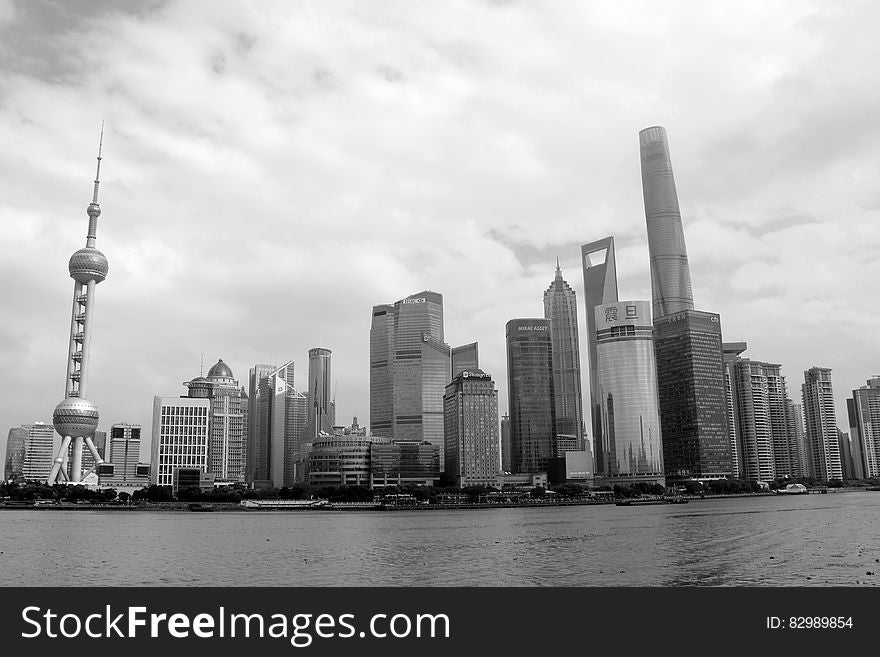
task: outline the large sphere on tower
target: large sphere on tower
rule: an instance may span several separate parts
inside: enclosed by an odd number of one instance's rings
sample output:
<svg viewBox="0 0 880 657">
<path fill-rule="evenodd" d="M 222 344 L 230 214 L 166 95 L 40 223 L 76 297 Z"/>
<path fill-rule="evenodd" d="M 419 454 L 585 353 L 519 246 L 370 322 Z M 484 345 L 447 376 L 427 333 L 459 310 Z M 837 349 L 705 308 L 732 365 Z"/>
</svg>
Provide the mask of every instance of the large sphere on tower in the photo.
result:
<svg viewBox="0 0 880 657">
<path fill-rule="evenodd" d="M 84 247 L 73 254 L 70 259 L 69 264 L 69 272 L 71 277 L 78 282 L 84 284 L 90 280 L 94 280 L 98 283 L 102 282 L 106 278 L 109 268 L 109 264 L 105 255 L 97 249 L 90 247 Z"/>
<path fill-rule="evenodd" d="M 97 407 L 91 402 L 85 399 L 72 397 L 64 400 L 57 405 L 53 413 L 53 424 L 56 430 L 61 436 L 82 437 L 92 437 L 98 427 L 99 415 Z"/>
</svg>

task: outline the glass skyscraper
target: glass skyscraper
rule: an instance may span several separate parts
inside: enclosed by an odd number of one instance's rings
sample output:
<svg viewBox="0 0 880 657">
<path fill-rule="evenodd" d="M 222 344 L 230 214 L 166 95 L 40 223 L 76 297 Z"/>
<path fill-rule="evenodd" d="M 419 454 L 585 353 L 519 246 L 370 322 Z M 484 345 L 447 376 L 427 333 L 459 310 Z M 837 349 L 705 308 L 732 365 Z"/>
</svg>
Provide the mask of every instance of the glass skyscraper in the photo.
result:
<svg viewBox="0 0 880 657">
<path fill-rule="evenodd" d="M 694 308 L 691 281 L 683 228 L 665 129 L 655 125 L 639 132 L 642 181 L 649 247 L 653 305 L 653 315 L 655 319 L 683 310 Z"/>
<path fill-rule="evenodd" d="M 511 448 L 511 464 L 514 473 L 536 473 L 549 471 L 551 459 L 556 457 L 556 427 L 551 333 L 548 319 L 526 318 L 510 320 L 506 326 L 506 332 Z"/>
<path fill-rule="evenodd" d="M 597 352 L 597 397 L 600 406 L 602 423 L 601 439 L 597 438 L 597 451 L 601 456 L 596 458 L 595 477 L 604 484 L 650 482 L 665 484 L 652 323 L 649 301 L 622 301 L 598 306 L 594 310 L 595 315 Z"/>
<path fill-rule="evenodd" d="M 422 291 L 392 304 L 379 305 L 373 308 L 370 343 L 370 427 L 373 435 L 400 440 L 417 441 L 426 440 L 439 448 L 441 468 L 444 462 L 443 398 L 445 387 L 451 379 L 451 349 L 443 341 L 443 302 L 441 293 Z"/>
<path fill-rule="evenodd" d="M 8 435 L 4 473 L 6 479 L 16 478 L 45 481 L 51 470 L 57 445 L 54 437 L 55 433 L 53 425 L 40 422 L 10 429 Z"/>
<path fill-rule="evenodd" d="M 668 479 L 709 479 L 726 477 L 732 474 L 732 464 L 727 422 L 720 316 L 716 314 L 692 310 L 685 310 L 654 320 L 654 337 L 665 472 Z"/>
<path fill-rule="evenodd" d="M 591 420 L 593 436 L 593 453 L 597 464 L 606 458 L 602 452 L 603 430 L 602 408 L 598 391 L 596 324 L 595 308 L 599 306 L 618 301 L 618 288 L 613 236 L 602 239 L 582 246 L 582 260 L 584 281 L 590 389 Z"/>
<path fill-rule="evenodd" d="M 578 339 L 576 293 L 564 279 L 558 261 L 554 280 L 544 294 L 543 301 L 545 318 L 551 321 L 551 332 L 556 423 L 556 430 L 558 435 L 574 439 L 575 450 L 583 450 L 584 429 L 579 346 Z"/>
</svg>

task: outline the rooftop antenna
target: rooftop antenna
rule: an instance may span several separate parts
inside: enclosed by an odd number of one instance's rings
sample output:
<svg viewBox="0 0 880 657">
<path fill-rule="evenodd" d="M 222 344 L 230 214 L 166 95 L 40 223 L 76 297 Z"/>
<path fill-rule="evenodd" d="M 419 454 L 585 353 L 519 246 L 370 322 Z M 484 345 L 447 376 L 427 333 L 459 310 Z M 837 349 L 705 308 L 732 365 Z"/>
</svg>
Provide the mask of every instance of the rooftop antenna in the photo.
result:
<svg viewBox="0 0 880 657">
<path fill-rule="evenodd" d="M 204 377 L 204 355 L 202 352 L 201 356 L 200 369 L 200 377 Z"/>
</svg>

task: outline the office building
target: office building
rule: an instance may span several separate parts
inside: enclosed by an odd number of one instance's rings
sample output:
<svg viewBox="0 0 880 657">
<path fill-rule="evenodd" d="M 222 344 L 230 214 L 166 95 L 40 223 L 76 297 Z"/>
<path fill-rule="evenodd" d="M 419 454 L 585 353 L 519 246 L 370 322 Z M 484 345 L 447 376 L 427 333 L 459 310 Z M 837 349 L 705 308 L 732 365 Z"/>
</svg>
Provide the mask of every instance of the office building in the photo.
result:
<svg viewBox="0 0 880 657">
<path fill-rule="evenodd" d="M 867 381 L 867 385 L 852 391 L 852 398 L 847 400 L 847 405 L 853 456 L 853 478 L 859 479 L 880 477 L 880 376 L 875 376 Z"/>
<path fill-rule="evenodd" d="M 478 343 L 475 342 L 452 348 L 451 353 L 452 364 L 451 375 L 454 379 L 459 374 L 465 370 L 474 370 L 479 369 L 479 362 Z"/>
<path fill-rule="evenodd" d="M 447 478 L 459 487 L 479 485 L 493 486 L 498 472 L 499 448 L 497 391 L 490 375 L 478 369 L 466 369 L 457 375 L 447 387 L 444 397 L 445 426 L 445 471 Z"/>
<path fill-rule="evenodd" d="M 802 387 L 803 407 L 805 424 L 808 470 L 807 474 L 821 481 L 838 480 L 843 478 L 837 433 L 838 432 L 831 377 L 831 372 L 829 368 L 814 367 L 804 372 L 805 381 Z"/>
<path fill-rule="evenodd" d="M 257 432 L 255 443 L 258 461 L 254 469 L 254 484 L 261 487 L 269 486 L 279 488 L 290 485 L 302 480 L 303 445 L 306 441 L 306 426 L 308 419 L 308 397 L 294 388 L 294 361 L 291 360 L 262 377 L 258 383 L 255 427 Z"/>
<path fill-rule="evenodd" d="M 258 431 L 257 427 L 258 417 L 258 407 L 260 403 L 259 388 L 260 382 L 277 369 L 275 365 L 265 364 L 255 364 L 249 371 L 248 381 L 247 448 L 246 460 L 247 470 L 247 480 L 249 484 L 257 480 L 267 480 L 268 446 L 267 442 L 260 442 L 267 437 Z"/>
<path fill-rule="evenodd" d="M 53 426 L 42 422 L 37 422 L 9 429 L 4 468 L 4 476 L 6 480 L 13 479 L 18 479 L 30 481 L 46 481 L 53 465 L 53 460 L 57 446 Z"/>
<path fill-rule="evenodd" d="M 335 410 L 331 395 L 331 350 L 324 348 L 314 348 L 309 350 L 309 372 L 307 398 L 308 418 L 305 431 L 305 435 L 310 442 L 322 434 L 333 435 L 333 425 L 335 421 Z"/>
<path fill-rule="evenodd" d="M 370 449 L 374 438 L 363 436 L 342 435 L 322 436 L 309 445 L 307 463 L 306 480 L 309 486 L 369 486 L 371 474 L 370 467 Z"/>
<path fill-rule="evenodd" d="M 543 295 L 544 317 L 551 322 L 550 327 L 552 346 L 556 430 L 560 441 L 569 441 L 574 438 L 574 448 L 570 451 L 579 451 L 583 449 L 584 432 L 579 342 L 578 337 L 576 293 L 563 278 L 561 268 L 557 259 L 555 278 Z M 561 451 L 558 444 L 557 451 Z"/>
<path fill-rule="evenodd" d="M 838 450 L 840 455 L 842 476 L 843 480 L 851 480 L 856 478 L 853 457 L 853 451 L 851 448 L 851 442 L 849 434 L 838 429 Z"/>
<path fill-rule="evenodd" d="M 98 221 L 101 211 L 98 198 L 103 132 L 102 127 L 92 199 L 87 209 L 89 220 L 85 246 L 74 253 L 68 263 L 69 274 L 74 283 L 66 372 L 64 399 L 57 405 L 53 413 L 53 426 L 62 439 L 55 458 L 46 479 L 47 484 L 64 483 L 80 483 L 83 478 L 83 449 L 87 449 L 97 466 L 104 463 L 92 440 L 100 420 L 97 406 L 87 399 L 87 384 L 90 365 L 90 348 L 92 335 L 96 286 L 107 278 L 109 269 L 108 258 L 95 247 Z"/>
<path fill-rule="evenodd" d="M 649 301 L 620 301 L 594 307 L 597 350 L 597 383 L 596 388 L 602 422 L 601 430 L 597 435 L 597 457 L 594 476 L 604 484 L 665 483 L 655 358 Z"/>
<path fill-rule="evenodd" d="M 174 486 L 175 471 L 180 468 L 196 468 L 206 473 L 208 468 L 210 399 L 206 397 L 163 397 L 155 396 L 153 404 L 151 458 L 151 484 L 163 486 Z"/>
<path fill-rule="evenodd" d="M 755 361 L 740 356 L 747 347 L 746 342 L 724 344 L 725 376 L 727 383 L 729 431 L 732 438 L 732 457 L 735 461 L 736 476 L 753 481 L 769 481 L 777 477 L 787 476 L 792 477 L 800 476 L 800 450 L 796 436 L 790 425 L 790 401 L 787 394 L 785 379 L 778 364 Z"/>
<path fill-rule="evenodd" d="M 603 421 L 601 415 L 601 403 L 597 388 L 597 353 L 595 308 L 601 305 L 618 302 L 618 286 L 616 272 L 616 263 L 613 237 L 608 237 L 582 246 L 582 260 L 584 280 L 590 391 L 591 420 L 593 440 L 593 451 L 596 463 L 604 461 L 605 457 L 601 450 Z"/>
<path fill-rule="evenodd" d="M 111 425 L 104 453 L 105 460 L 114 466 L 113 474 L 99 477 L 100 485 L 118 489 L 137 489 L 149 485 L 149 477 L 139 473 L 141 437 L 141 426 L 137 424 L 121 423 Z"/>
<path fill-rule="evenodd" d="M 694 308 L 690 274 L 682 222 L 665 129 L 655 125 L 639 132 L 642 185 L 647 227 L 652 288 L 653 316 L 656 320 L 677 312 Z"/>
<path fill-rule="evenodd" d="M 667 479 L 714 479 L 728 477 L 733 473 L 727 423 L 720 315 L 701 311 L 683 310 L 654 320 L 654 338 L 664 466 Z"/>
<path fill-rule="evenodd" d="M 508 415 L 504 415 L 501 419 L 500 424 L 500 446 L 501 456 L 500 466 L 502 472 L 512 472 L 512 447 L 510 425 L 510 419 Z"/>
<path fill-rule="evenodd" d="M 208 472 L 219 482 L 246 483 L 247 415 L 248 399 L 244 390 L 235 379 L 229 366 L 220 359 L 209 371 L 207 377 L 200 377 L 184 383 L 188 390 L 189 398 L 204 398 L 210 400 Z"/>
<path fill-rule="evenodd" d="M 506 325 L 506 341 L 511 442 L 511 465 L 514 473 L 532 473 L 547 472 L 551 461 L 556 455 L 556 430 L 552 359 L 552 342 L 550 332 L 550 321 L 542 318 L 511 319 Z"/>
<path fill-rule="evenodd" d="M 444 461 L 443 396 L 446 384 L 451 380 L 451 349 L 443 341 L 443 295 L 426 290 L 409 296 L 391 305 L 380 305 L 373 308 L 370 343 L 370 388 L 371 430 L 373 434 L 399 440 L 418 441 L 426 440 L 439 447 L 442 469 Z"/>
<path fill-rule="evenodd" d="M 390 441 L 374 437 L 370 447 L 370 488 L 385 488 L 390 486 L 421 485 L 433 486 L 438 484 L 440 476 L 439 451 L 436 446 L 427 441 Z"/>
</svg>

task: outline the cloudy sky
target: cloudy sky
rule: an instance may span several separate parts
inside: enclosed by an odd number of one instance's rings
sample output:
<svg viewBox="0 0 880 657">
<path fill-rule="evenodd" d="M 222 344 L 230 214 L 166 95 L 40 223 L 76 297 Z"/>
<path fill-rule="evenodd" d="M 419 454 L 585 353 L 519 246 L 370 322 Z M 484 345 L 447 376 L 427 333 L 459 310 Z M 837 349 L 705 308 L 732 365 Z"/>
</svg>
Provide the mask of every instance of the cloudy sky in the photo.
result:
<svg viewBox="0 0 880 657">
<path fill-rule="evenodd" d="M 84 243 L 100 122 L 106 121 L 98 246 L 110 259 L 110 276 L 97 290 L 89 396 L 101 409 L 102 429 L 117 421 L 141 422 L 149 435 L 153 395 L 183 395 L 182 383 L 223 357 L 243 384 L 253 363 L 297 360 L 297 386 L 305 387 L 308 348 L 332 348 L 339 420 L 368 422 L 368 342 L 371 308 L 428 288 L 444 294 L 447 343 L 480 342 L 481 365 L 496 378 L 502 412 L 507 406 L 504 324 L 513 317 L 539 316 L 558 256 L 565 276 L 582 298 L 579 245 L 614 234 L 622 298 L 651 298 L 637 133 L 649 125 L 666 126 L 681 203 L 697 308 L 721 313 L 725 340 L 748 340 L 747 357 L 783 363 L 792 397 L 799 398 L 803 370 L 815 364 L 832 368 L 840 415 L 848 392 L 880 369 L 876 281 L 880 278 L 880 38 L 880 4 L 869 1 L 687 2 L 318 1 L 290 2 L 0 0 L 0 274 L 6 285 L 0 335 L 0 451 L 9 426 L 50 418 L 63 393 L 72 286 L 66 261 Z"/>
</svg>

